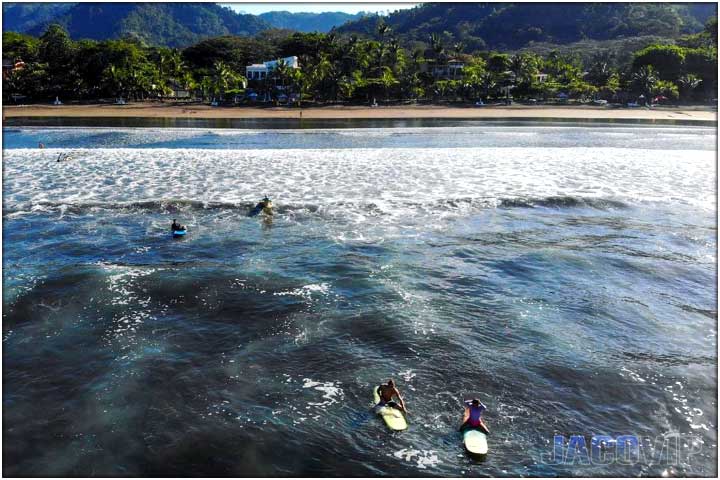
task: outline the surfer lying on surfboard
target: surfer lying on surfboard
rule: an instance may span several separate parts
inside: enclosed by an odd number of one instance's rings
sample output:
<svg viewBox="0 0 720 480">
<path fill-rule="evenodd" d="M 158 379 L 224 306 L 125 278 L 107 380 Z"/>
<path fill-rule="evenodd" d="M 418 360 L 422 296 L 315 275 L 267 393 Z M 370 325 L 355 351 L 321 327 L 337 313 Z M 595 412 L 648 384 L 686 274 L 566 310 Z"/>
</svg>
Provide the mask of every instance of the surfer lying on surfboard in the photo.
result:
<svg viewBox="0 0 720 480">
<path fill-rule="evenodd" d="M 489 430 L 482 420 L 482 413 L 487 407 L 476 398 L 472 400 L 468 400 L 464 401 L 465 409 L 463 418 L 463 422 L 459 429 L 461 432 L 466 429 L 476 428 L 486 434 L 489 434 Z"/>
<path fill-rule="evenodd" d="M 379 412 L 379 410 L 386 406 L 396 408 L 408 414 L 403 400 L 398 389 L 396 387 L 394 382 L 391 378 L 386 385 L 380 385 L 377 390 L 380 400 L 374 408 L 375 412 Z M 399 404 L 392 400 L 395 395 L 398 398 Z"/>
</svg>

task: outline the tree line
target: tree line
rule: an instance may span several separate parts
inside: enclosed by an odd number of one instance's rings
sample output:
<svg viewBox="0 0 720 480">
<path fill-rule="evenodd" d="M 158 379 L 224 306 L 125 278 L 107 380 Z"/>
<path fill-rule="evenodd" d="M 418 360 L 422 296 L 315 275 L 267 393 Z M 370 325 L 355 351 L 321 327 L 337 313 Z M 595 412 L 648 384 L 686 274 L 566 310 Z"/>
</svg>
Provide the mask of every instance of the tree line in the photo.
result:
<svg viewBox="0 0 720 480">
<path fill-rule="evenodd" d="M 39 38 L 12 32 L 3 33 L 4 58 L 14 61 L 22 59 L 24 66 L 4 70 L 3 81 L 6 102 L 21 97 L 35 101 L 42 101 L 59 97 L 64 100 L 91 100 L 122 97 L 138 100 L 171 98 L 178 90 L 188 91 L 193 99 L 230 101 L 252 92 L 275 101 L 289 97 L 306 102 L 426 101 L 431 102 L 465 102 L 483 99 L 487 102 L 512 96 L 515 100 L 567 98 L 582 100 L 603 99 L 613 102 L 626 102 L 643 96 L 647 99 L 661 96 L 670 101 L 703 102 L 717 97 L 717 21 L 713 18 L 700 33 L 681 37 L 673 44 L 653 44 L 633 53 L 629 61 L 620 64 L 612 53 L 601 52 L 585 63 L 576 55 L 552 51 L 543 56 L 525 51 L 513 53 L 483 52 L 466 53 L 462 40 L 448 44 L 442 35 L 431 33 L 424 48 L 409 49 L 399 43 L 388 24 L 378 23 L 376 39 L 361 39 L 354 35 L 341 36 L 334 33 L 300 33 L 287 30 L 267 30 L 253 37 L 224 36 L 204 40 L 182 50 L 150 46 L 137 39 L 73 41 L 60 25 L 50 25 Z M 247 80 L 244 75 L 246 65 L 289 56 L 298 56 L 300 68 L 295 70 L 282 62 L 264 80 Z M 463 65 L 459 69 L 448 70 L 449 65 Z"/>
</svg>

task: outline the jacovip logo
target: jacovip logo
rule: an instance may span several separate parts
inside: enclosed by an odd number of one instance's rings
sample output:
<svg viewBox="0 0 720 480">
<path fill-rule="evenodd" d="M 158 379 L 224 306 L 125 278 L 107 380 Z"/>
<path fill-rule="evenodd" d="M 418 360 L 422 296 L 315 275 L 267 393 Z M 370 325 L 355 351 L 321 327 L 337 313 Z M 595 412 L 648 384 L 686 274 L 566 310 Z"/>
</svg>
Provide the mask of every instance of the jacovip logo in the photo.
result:
<svg viewBox="0 0 720 480">
<path fill-rule="evenodd" d="M 562 435 L 555 435 L 553 439 L 553 448 L 552 452 L 541 454 L 540 462 L 544 464 L 561 465 L 603 465 L 618 464 L 631 465 L 635 464 L 658 465 L 676 465 L 682 463 L 690 463 L 691 457 L 701 452 L 704 442 L 699 436 L 679 433 L 669 433 L 655 438 L 641 437 L 634 435 L 622 435 L 615 437 L 607 435 L 591 435 L 589 443 L 584 435 L 573 435 L 568 438 Z"/>
</svg>

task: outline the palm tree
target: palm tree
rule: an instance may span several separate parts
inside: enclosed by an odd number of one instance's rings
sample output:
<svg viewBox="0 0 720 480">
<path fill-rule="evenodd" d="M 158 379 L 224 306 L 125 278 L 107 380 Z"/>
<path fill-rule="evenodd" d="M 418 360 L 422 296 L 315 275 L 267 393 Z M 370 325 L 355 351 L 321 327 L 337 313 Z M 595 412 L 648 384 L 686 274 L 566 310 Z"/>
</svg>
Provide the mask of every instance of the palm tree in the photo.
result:
<svg viewBox="0 0 720 480">
<path fill-rule="evenodd" d="M 316 66 L 313 75 L 319 95 L 325 99 L 331 96 L 330 93 L 337 95 L 336 71 L 328 55 L 324 53 L 321 53 L 320 60 Z"/>
<path fill-rule="evenodd" d="M 212 94 L 214 95 L 214 82 L 212 76 L 204 76 L 200 84 L 200 87 L 202 91 L 202 99 L 204 100 Z"/>
<path fill-rule="evenodd" d="M 118 66 L 111 64 L 104 70 L 104 83 L 108 84 L 108 89 L 112 91 L 116 95 L 123 96 L 126 84 L 126 80 L 127 72 Z"/>
<path fill-rule="evenodd" d="M 483 86 L 485 91 L 485 98 L 489 97 L 491 91 L 492 91 L 497 87 L 497 83 L 495 79 L 495 75 L 489 71 L 483 71 L 480 76 L 480 82 Z"/>
<path fill-rule="evenodd" d="M 487 73 L 483 65 L 479 64 L 474 65 L 470 65 L 466 66 L 463 70 L 463 80 L 465 84 L 470 91 L 472 96 L 475 97 L 477 92 L 478 88 L 483 85 L 484 78 L 484 74 Z"/>
<path fill-rule="evenodd" d="M 457 42 L 453 45 L 453 50 L 456 57 L 460 55 L 463 51 L 465 48 L 465 43 L 461 41 Z"/>
<path fill-rule="evenodd" d="M 186 67 L 184 61 L 180 52 L 178 49 L 172 49 L 168 57 L 168 63 L 169 71 L 170 75 L 180 77 L 178 76 L 182 76 L 183 71 Z"/>
<path fill-rule="evenodd" d="M 288 64 L 281 58 L 277 63 L 272 75 L 275 82 L 276 91 L 277 90 L 284 92 L 287 82 L 289 78 L 290 68 Z"/>
<path fill-rule="evenodd" d="M 394 73 L 402 72 L 405 66 L 405 57 L 402 49 L 397 39 L 393 37 L 388 44 L 386 50 L 387 56 L 387 60 L 386 64 L 390 64 L 392 67 Z"/>
<path fill-rule="evenodd" d="M 650 93 L 653 89 L 654 85 L 658 80 L 655 70 L 650 64 L 642 67 L 632 75 L 632 80 L 639 88 L 644 95 L 649 99 Z"/>
<path fill-rule="evenodd" d="M 437 33 L 434 32 L 430 34 L 430 41 L 431 47 L 435 54 L 435 58 L 439 60 L 444 53 L 444 49 L 441 38 Z"/>
<path fill-rule="evenodd" d="M 694 89 L 700 85 L 701 81 L 697 76 L 691 74 L 687 74 L 678 78 L 677 82 L 678 86 L 684 97 L 690 97 Z"/>
<path fill-rule="evenodd" d="M 587 79 L 595 85 L 598 86 L 605 86 L 614 72 L 611 66 L 611 61 L 612 57 L 606 54 L 600 54 L 595 56 L 588 70 Z"/>
<path fill-rule="evenodd" d="M 411 57 L 415 65 L 419 64 L 419 62 L 423 55 L 421 50 L 420 49 L 416 49 L 411 53 Z"/>
<path fill-rule="evenodd" d="M 512 71 L 515 76 L 516 82 L 528 85 L 532 83 L 535 74 L 537 73 L 538 69 L 533 57 L 524 53 L 520 53 L 511 57 L 509 70 Z"/>
<path fill-rule="evenodd" d="M 391 27 L 381 20 L 378 24 L 377 27 L 377 32 L 379 36 L 382 42 L 384 38 L 386 34 L 387 34 L 391 31 Z"/>
<path fill-rule="evenodd" d="M 212 83 L 214 93 L 219 94 L 221 100 L 223 99 L 225 91 L 231 87 L 235 87 L 239 83 L 244 82 L 244 77 L 236 73 L 223 62 L 222 61 L 218 61 L 213 64 Z"/>
<path fill-rule="evenodd" d="M 393 74 L 392 70 L 388 67 L 383 67 L 383 72 L 379 79 L 380 84 L 383 86 L 386 100 L 387 100 L 389 96 L 389 92 L 390 88 L 399 83 Z"/>
<path fill-rule="evenodd" d="M 182 74 L 181 83 L 189 92 L 193 92 L 193 96 L 197 91 L 199 85 L 196 81 L 191 72 L 186 71 Z"/>
<path fill-rule="evenodd" d="M 276 80 L 280 81 L 281 86 L 285 86 L 286 81 L 288 77 L 288 75 L 290 68 L 288 64 L 286 63 L 284 59 L 280 59 L 277 63 L 276 67 L 273 71 L 273 75 Z"/>
</svg>

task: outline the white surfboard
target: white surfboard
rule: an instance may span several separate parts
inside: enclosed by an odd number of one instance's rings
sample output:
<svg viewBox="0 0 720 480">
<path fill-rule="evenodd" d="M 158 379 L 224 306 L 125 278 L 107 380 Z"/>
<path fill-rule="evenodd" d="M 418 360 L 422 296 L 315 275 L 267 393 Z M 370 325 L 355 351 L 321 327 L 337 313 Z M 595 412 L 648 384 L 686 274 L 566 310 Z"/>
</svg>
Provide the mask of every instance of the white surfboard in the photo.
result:
<svg viewBox="0 0 720 480">
<path fill-rule="evenodd" d="M 488 453 L 488 447 L 486 435 L 478 429 L 466 429 L 463 434 L 463 440 L 465 447 L 471 454 L 484 455 Z"/>
</svg>

